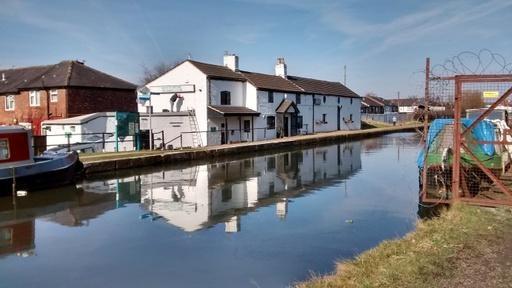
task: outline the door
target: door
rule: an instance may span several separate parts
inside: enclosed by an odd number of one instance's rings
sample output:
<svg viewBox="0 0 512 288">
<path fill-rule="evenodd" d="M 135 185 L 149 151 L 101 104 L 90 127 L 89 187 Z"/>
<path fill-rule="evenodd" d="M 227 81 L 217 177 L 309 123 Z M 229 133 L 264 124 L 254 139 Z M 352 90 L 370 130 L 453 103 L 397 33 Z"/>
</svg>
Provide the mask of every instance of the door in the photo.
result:
<svg viewBox="0 0 512 288">
<path fill-rule="evenodd" d="M 288 118 L 286 115 L 283 120 L 283 133 L 284 137 L 288 137 L 289 135 L 289 123 Z"/>
<path fill-rule="evenodd" d="M 291 136 L 293 136 L 297 135 L 297 114 L 293 114 L 291 115 L 290 132 Z"/>
<path fill-rule="evenodd" d="M 244 141 L 248 141 L 249 140 L 249 136 L 251 132 L 251 120 L 244 120 L 243 125 L 243 129 L 244 135 L 243 139 Z"/>
<path fill-rule="evenodd" d="M 227 143 L 226 138 L 226 133 L 225 124 L 223 123 L 221 123 L 221 145 Z"/>
<path fill-rule="evenodd" d="M 337 130 L 340 130 L 341 128 L 341 108 L 339 105 L 337 108 Z"/>
</svg>

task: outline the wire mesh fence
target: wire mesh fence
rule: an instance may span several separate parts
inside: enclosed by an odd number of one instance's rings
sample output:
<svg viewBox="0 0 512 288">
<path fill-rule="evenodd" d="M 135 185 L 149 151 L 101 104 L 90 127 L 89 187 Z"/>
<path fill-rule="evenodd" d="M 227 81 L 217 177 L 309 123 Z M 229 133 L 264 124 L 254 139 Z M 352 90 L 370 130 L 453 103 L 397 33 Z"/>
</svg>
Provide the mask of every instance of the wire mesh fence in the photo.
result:
<svg viewBox="0 0 512 288">
<path fill-rule="evenodd" d="M 429 74 L 426 91 L 429 101 L 442 104 L 453 117 L 446 119 L 437 119 L 431 122 L 425 140 L 423 153 L 418 160 L 420 171 L 421 198 L 424 202 L 445 203 L 451 203 L 458 200 L 490 206 L 503 205 L 512 205 L 512 196 L 510 192 L 512 185 L 511 159 L 512 149 L 512 136 L 509 115 L 512 111 L 510 95 L 512 91 L 512 74 L 459 75 L 449 76 L 436 76 Z"/>
</svg>

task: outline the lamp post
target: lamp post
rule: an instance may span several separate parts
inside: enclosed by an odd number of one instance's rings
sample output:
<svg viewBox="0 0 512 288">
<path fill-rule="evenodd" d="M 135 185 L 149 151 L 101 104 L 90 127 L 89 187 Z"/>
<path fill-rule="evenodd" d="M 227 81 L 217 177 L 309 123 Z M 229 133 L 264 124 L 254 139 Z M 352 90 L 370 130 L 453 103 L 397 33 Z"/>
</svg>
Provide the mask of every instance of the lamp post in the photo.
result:
<svg viewBox="0 0 512 288">
<path fill-rule="evenodd" d="M 153 144 L 152 125 L 152 112 L 153 112 L 151 100 L 151 92 L 150 90 L 146 85 L 138 90 L 138 97 L 139 99 L 148 100 L 149 102 L 149 112 L 148 110 L 149 116 L 149 138 L 150 150 L 153 150 Z"/>
</svg>

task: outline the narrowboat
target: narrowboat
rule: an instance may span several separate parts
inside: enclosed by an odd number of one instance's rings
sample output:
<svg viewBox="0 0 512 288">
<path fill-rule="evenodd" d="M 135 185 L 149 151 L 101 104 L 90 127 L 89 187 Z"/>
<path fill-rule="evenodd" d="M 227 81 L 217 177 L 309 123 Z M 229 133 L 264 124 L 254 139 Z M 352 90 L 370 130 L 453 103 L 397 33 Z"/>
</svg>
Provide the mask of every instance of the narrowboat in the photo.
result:
<svg viewBox="0 0 512 288">
<path fill-rule="evenodd" d="M 31 131 L 21 126 L 0 126 L 0 196 L 12 195 L 14 182 L 15 190 L 21 190 L 32 191 L 51 188 L 69 184 L 74 182 L 76 178 L 83 170 L 83 166 L 76 152 L 64 152 L 58 153 L 46 152 L 39 156 L 34 156 L 33 142 Z"/>
</svg>

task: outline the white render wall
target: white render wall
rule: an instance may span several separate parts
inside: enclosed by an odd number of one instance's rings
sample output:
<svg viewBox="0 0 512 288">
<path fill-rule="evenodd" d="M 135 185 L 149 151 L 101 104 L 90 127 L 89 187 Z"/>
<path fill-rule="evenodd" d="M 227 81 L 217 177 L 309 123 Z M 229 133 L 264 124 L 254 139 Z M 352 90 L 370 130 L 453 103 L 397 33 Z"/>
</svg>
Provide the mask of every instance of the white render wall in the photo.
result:
<svg viewBox="0 0 512 288">
<path fill-rule="evenodd" d="M 65 134 L 70 132 L 71 136 L 69 142 L 70 144 L 83 143 L 88 143 L 94 151 L 88 152 L 114 152 L 116 146 L 114 133 L 115 133 L 117 123 L 116 119 L 115 112 L 102 112 L 92 114 L 92 119 L 80 123 L 60 124 L 64 119 L 54 120 L 47 120 L 42 123 L 42 127 L 52 127 L 48 129 L 43 129 L 43 134 L 46 135 L 47 147 L 49 149 L 67 144 L 68 140 Z M 131 151 L 135 150 L 134 137 L 128 136 L 123 138 L 119 138 L 117 143 L 119 151 Z M 105 135 L 105 147 L 103 147 L 103 139 L 101 133 L 109 133 Z"/>
<path fill-rule="evenodd" d="M 268 92 L 258 89 L 249 82 L 210 79 L 193 65 L 186 61 L 147 85 L 151 90 L 152 86 L 195 84 L 195 93 L 177 93 L 184 97 L 181 106 L 181 111 L 195 110 L 200 133 L 202 145 L 220 145 L 222 125 L 225 121 L 221 118 L 208 118 L 208 105 L 220 105 L 220 91 L 229 91 L 231 96 L 231 106 L 243 106 L 261 113 L 259 117 L 254 117 L 254 122 L 251 126 L 255 128 L 254 140 L 272 139 L 276 137 L 276 128 L 267 130 L 267 116 L 277 117 L 275 111 L 283 99 L 295 100 L 295 92 L 282 92 L 274 91 L 274 103 L 268 103 Z M 320 105 L 313 105 L 313 94 L 301 94 L 301 103 L 297 104 L 304 126 L 296 132 L 300 134 L 325 132 L 338 130 L 338 106 L 341 106 L 339 130 L 353 130 L 360 129 L 360 98 L 341 97 L 325 95 L 326 101 L 323 101 L 324 95 L 314 95 L 315 98 L 320 99 Z M 238 117 L 228 117 L 228 129 L 229 139 L 228 143 L 252 140 L 252 133 L 240 132 Z M 152 102 L 155 113 L 166 109 L 170 110 L 170 98 L 174 92 L 169 94 L 153 95 Z M 139 103 L 139 111 L 143 112 L 147 111 L 143 104 Z M 322 114 L 326 114 L 326 123 L 322 122 Z M 245 116 L 242 120 L 242 129 L 244 119 L 252 119 Z"/>
<path fill-rule="evenodd" d="M 240 81 L 215 80 L 213 78 L 210 82 L 210 105 L 221 105 L 220 95 L 221 91 L 229 91 L 231 95 L 231 106 L 245 106 L 245 101 L 246 97 L 245 90 L 245 83 Z"/>
<path fill-rule="evenodd" d="M 164 131 L 164 142 L 174 147 L 181 148 L 181 144 L 184 147 L 192 147 L 193 143 L 192 134 L 188 133 L 181 133 L 191 131 L 191 118 L 185 112 L 177 113 L 168 112 L 170 113 L 155 113 L 151 115 L 151 124 L 154 135 L 154 146 L 159 148 L 162 143 L 161 134 L 158 132 Z M 149 115 L 145 113 L 140 115 L 140 130 L 149 130 Z M 182 135 L 182 140 L 179 139 L 180 135 Z M 169 143 L 172 139 L 173 141 Z"/>
<path fill-rule="evenodd" d="M 173 69 L 146 85 L 151 90 L 152 86 L 174 85 L 195 84 L 195 91 L 193 92 L 177 93 L 184 98 L 174 104 L 174 111 L 176 111 L 177 105 L 181 104 L 180 111 L 195 110 L 199 131 L 207 131 L 207 107 L 208 84 L 206 75 L 204 74 L 189 62 L 185 61 Z M 161 112 L 165 109 L 171 110 L 170 99 L 174 93 L 169 93 L 167 94 L 153 95 L 151 100 L 153 108 L 153 112 Z M 149 105 L 146 100 L 145 104 L 139 103 L 139 112 L 146 112 L 145 106 Z M 206 133 L 200 133 L 202 138 L 201 142 L 204 144 L 207 143 Z"/>
</svg>

